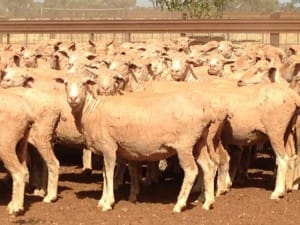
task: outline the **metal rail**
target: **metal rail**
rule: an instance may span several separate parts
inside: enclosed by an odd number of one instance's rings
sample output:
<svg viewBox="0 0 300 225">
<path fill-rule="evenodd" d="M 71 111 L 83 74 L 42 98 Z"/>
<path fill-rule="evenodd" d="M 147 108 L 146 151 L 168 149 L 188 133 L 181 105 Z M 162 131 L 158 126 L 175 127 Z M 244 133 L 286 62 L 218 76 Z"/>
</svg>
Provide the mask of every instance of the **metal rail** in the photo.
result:
<svg viewBox="0 0 300 225">
<path fill-rule="evenodd" d="M 127 32 L 131 33 L 136 32 L 300 32 L 300 19 L 233 19 L 211 20 L 132 20 L 111 20 L 106 20 L 4 20 L 0 21 L 0 32 L 5 33 L 32 33 L 51 32 L 55 33 L 68 32 L 76 33 L 87 32 Z"/>
<path fill-rule="evenodd" d="M 110 19 L 102 20 L 34 20 L 0 20 L 0 33 L 10 34 L 11 33 L 93 33 L 102 33 L 106 32 L 115 33 L 126 33 L 130 35 L 130 33 L 173 32 L 181 33 L 182 32 L 253 32 L 251 33 L 269 32 L 270 36 L 271 44 L 275 45 L 279 45 L 279 32 L 300 32 L 300 19 L 271 19 L 229 19 L 207 20 L 181 20 L 177 19 L 163 20 L 159 19 L 147 20 L 143 19 L 127 20 L 108 20 Z"/>
</svg>

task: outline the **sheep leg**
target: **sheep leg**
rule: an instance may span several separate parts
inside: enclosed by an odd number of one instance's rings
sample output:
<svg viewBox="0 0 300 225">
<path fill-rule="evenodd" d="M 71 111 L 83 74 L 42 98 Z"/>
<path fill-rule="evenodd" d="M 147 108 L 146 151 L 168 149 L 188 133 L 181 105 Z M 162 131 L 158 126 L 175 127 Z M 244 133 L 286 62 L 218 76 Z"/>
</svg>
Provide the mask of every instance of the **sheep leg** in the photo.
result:
<svg viewBox="0 0 300 225">
<path fill-rule="evenodd" d="M 208 152 L 206 147 L 205 147 L 201 149 L 200 154 L 197 160 L 198 164 L 201 166 L 203 173 L 204 187 L 204 191 L 205 201 L 202 207 L 203 209 L 207 210 L 211 209 L 215 201 L 214 196 L 214 179 L 216 174 L 217 168 L 217 164 L 212 160 L 211 160 Z"/>
<path fill-rule="evenodd" d="M 295 167 L 294 172 L 293 185 L 292 189 L 294 190 L 298 190 L 300 187 L 300 152 L 299 145 L 298 141 L 300 137 L 300 131 L 299 126 L 296 126 L 295 138 L 296 148 L 296 152 Z M 297 121 L 297 125 L 299 123 L 298 120 L 300 119 L 298 115 Z"/>
<path fill-rule="evenodd" d="M 238 174 L 238 178 L 237 176 L 236 182 L 239 184 L 245 184 L 248 179 L 248 169 L 250 165 L 251 151 L 251 147 L 244 147 L 244 149 L 242 153 L 239 169 Z"/>
<path fill-rule="evenodd" d="M 104 204 L 106 200 L 107 192 L 107 179 L 105 169 L 105 164 L 103 164 L 102 174 L 103 176 L 103 182 L 102 191 L 102 195 L 99 201 L 98 202 L 98 207 L 103 208 Z"/>
<path fill-rule="evenodd" d="M 229 166 L 230 158 L 228 153 L 224 148 L 221 142 L 220 142 L 217 148 L 218 153 L 220 157 L 220 161 L 218 167 L 217 187 L 216 197 L 217 196 L 219 196 L 228 192 L 232 184 L 231 181 L 229 173 Z"/>
<path fill-rule="evenodd" d="M 130 177 L 131 184 L 130 186 L 130 190 L 129 201 L 134 202 L 136 202 L 137 198 L 137 194 L 138 195 L 140 191 L 140 187 L 139 180 L 138 171 L 140 164 L 140 163 L 132 161 L 129 161 L 128 166 Z"/>
<path fill-rule="evenodd" d="M 271 145 L 275 152 L 278 167 L 277 172 L 275 186 L 275 188 L 271 195 L 271 199 L 277 200 L 284 195 L 285 191 L 285 184 L 288 167 L 289 158 L 285 150 L 283 139 L 282 140 L 278 138 L 271 138 L 269 134 Z"/>
<path fill-rule="evenodd" d="M 244 149 L 236 146 L 239 149 L 233 149 L 231 150 L 230 159 L 230 176 L 232 183 L 234 182 L 239 168 L 240 166 L 242 155 Z"/>
<path fill-rule="evenodd" d="M 107 151 L 103 151 L 103 156 L 105 168 L 104 173 L 105 179 L 105 183 L 103 184 L 106 184 L 105 191 L 102 195 L 105 194 L 104 199 L 101 203 L 102 207 L 102 211 L 107 211 L 112 209 L 112 205 L 115 203 L 114 192 L 114 172 L 116 161 L 116 151 L 118 150 L 112 151 L 111 148 Z M 117 148 L 118 147 L 114 148 L 117 149 Z"/>
<path fill-rule="evenodd" d="M 174 206 L 173 211 L 174 212 L 178 213 L 182 211 L 182 210 L 186 205 L 187 200 L 193 185 L 198 173 L 198 169 L 196 163 L 192 154 L 192 149 L 187 149 L 185 152 L 184 149 L 177 149 L 178 151 L 178 155 L 179 163 L 182 168 L 184 172 L 184 177 L 180 192 L 178 196 L 176 205 Z"/>
<path fill-rule="evenodd" d="M 286 187 L 287 191 L 291 191 L 293 188 L 293 184 L 295 175 L 296 159 L 297 158 L 296 154 L 296 150 L 295 141 L 293 133 L 289 133 L 286 145 L 287 153 L 290 158 L 289 162 L 288 163 L 288 167 L 286 177 Z"/>
<path fill-rule="evenodd" d="M 127 160 L 122 159 L 118 158 L 117 160 L 117 164 L 114 178 L 114 186 L 115 190 L 118 190 L 121 185 L 123 185 L 124 176 L 126 171 L 126 168 Z"/>
<path fill-rule="evenodd" d="M 47 193 L 43 200 L 43 202 L 48 203 L 55 201 L 57 198 L 57 193 L 59 174 L 59 161 L 57 160 L 52 148 L 51 143 L 51 137 L 47 137 L 39 136 L 34 141 L 35 145 L 39 152 L 41 156 L 44 160 L 47 166 L 48 170 L 48 180 Z"/>
<path fill-rule="evenodd" d="M 11 146 L 16 146 L 16 143 L 7 143 L 2 146 L 0 153 L 0 156 L 2 160 L 4 165 L 11 175 L 13 182 L 12 195 L 12 199 L 8 205 L 8 208 L 9 214 L 13 215 L 17 215 L 19 213 L 23 211 L 24 200 L 25 184 L 27 180 L 28 182 L 29 176 L 28 170 L 26 166 L 26 162 L 23 156 L 25 150 L 26 152 L 26 147 L 24 147 L 24 146 L 17 150 L 19 159 L 15 153 L 15 149 L 12 149 L 8 147 Z"/>
<path fill-rule="evenodd" d="M 83 166 L 82 171 L 84 174 L 91 174 L 92 168 L 92 152 L 89 150 L 85 148 L 84 147 L 82 154 L 83 152 L 82 157 L 82 162 Z"/>
<path fill-rule="evenodd" d="M 293 185 L 292 189 L 294 190 L 298 190 L 300 186 L 300 155 L 298 155 L 296 156 L 295 165 L 294 176 L 293 181 Z"/>
</svg>

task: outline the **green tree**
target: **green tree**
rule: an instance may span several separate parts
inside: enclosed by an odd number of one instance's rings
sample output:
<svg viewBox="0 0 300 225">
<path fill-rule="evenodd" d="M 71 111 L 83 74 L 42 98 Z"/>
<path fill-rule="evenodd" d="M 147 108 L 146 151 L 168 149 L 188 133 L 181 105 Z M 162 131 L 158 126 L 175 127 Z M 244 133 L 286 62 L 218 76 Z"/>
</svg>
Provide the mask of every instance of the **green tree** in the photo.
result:
<svg viewBox="0 0 300 225">
<path fill-rule="evenodd" d="M 162 9 L 166 9 L 169 11 L 177 11 L 182 12 L 190 18 L 217 18 L 222 17 L 224 10 L 233 11 L 231 10 L 237 11 L 260 12 L 270 13 L 276 11 L 280 10 L 280 5 L 278 0 L 148 0 L 151 1 L 154 7 L 159 7 Z M 291 0 L 286 3 L 285 8 L 291 9 L 295 9 L 300 0 Z"/>
<path fill-rule="evenodd" d="M 162 9 L 166 9 L 170 11 L 176 11 L 183 12 L 187 17 L 192 18 L 216 18 L 221 17 L 224 10 L 227 4 L 230 0 L 156 0 L 155 3 L 152 1 L 154 5 L 161 8 Z"/>
</svg>

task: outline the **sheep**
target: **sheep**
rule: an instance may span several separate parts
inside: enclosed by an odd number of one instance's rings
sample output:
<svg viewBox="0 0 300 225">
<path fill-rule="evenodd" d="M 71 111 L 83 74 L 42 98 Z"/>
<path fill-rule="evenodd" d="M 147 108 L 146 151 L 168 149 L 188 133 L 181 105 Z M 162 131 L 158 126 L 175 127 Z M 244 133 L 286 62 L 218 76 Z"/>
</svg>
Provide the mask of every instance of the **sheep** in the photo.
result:
<svg viewBox="0 0 300 225">
<path fill-rule="evenodd" d="M 60 108 L 57 105 L 56 107 L 58 96 L 53 93 L 50 94 L 36 89 L 28 88 L 22 88 L 17 87 L 13 88 L 6 89 L 7 92 L 17 95 L 21 96 L 28 101 L 33 113 L 34 117 L 34 121 L 29 138 L 29 142 L 34 145 L 44 160 L 47 166 L 48 170 L 48 178 L 47 193 L 43 200 L 43 201 L 48 203 L 56 200 L 57 198 L 58 179 L 59 173 L 59 163 L 53 151 L 52 147 L 52 143 L 54 132 L 57 126 L 58 122 L 60 118 L 61 112 Z M 7 73 L 9 78 L 12 74 L 16 72 L 15 68 L 12 69 L 7 69 L 6 71 L 2 71 L 4 78 Z M 2 85 L 3 89 L 6 86 Z"/>
<path fill-rule="evenodd" d="M 275 188 L 271 195 L 271 199 L 278 199 L 284 195 L 287 166 L 290 159 L 285 145 L 288 141 L 294 126 L 300 99 L 298 95 L 291 89 L 278 84 L 267 85 L 263 84 L 255 86 L 239 88 L 233 86 L 237 83 L 223 79 L 212 79 L 202 83 L 182 83 L 181 85 L 186 88 L 199 90 L 206 94 L 212 93 L 215 98 L 223 97 L 223 104 L 227 106 L 229 111 L 233 113 L 233 115 L 224 126 L 221 138 L 225 148 L 228 149 L 228 145 L 231 144 L 242 146 L 248 146 L 257 143 L 265 142 L 267 137 L 273 148 L 277 158 L 278 164 L 278 168 Z M 160 92 L 166 92 L 171 90 L 175 90 L 174 85 L 166 84 L 160 84 L 160 82 L 153 82 L 151 87 L 145 89 Z M 272 110 L 276 110 L 276 114 L 272 113 Z M 251 98 L 256 95 L 255 99 Z M 248 114 L 252 114 L 251 118 Z"/>
<path fill-rule="evenodd" d="M 138 160 L 156 160 L 163 159 L 172 155 L 177 154 L 181 165 L 184 171 L 185 176 L 177 202 L 173 209 L 174 212 L 181 212 L 186 205 L 187 198 L 198 172 L 192 149 L 212 121 L 216 119 L 209 101 L 197 93 L 185 91 L 180 93 L 156 94 L 129 96 L 103 96 L 95 98 L 90 91 L 89 85 L 95 85 L 95 82 L 89 78 L 83 78 L 75 75 L 69 77 L 65 80 L 61 78 L 57 78 L 57 82 L 64 82 L 66 86 L 67 100 L 72 110 L 77 128 L 84 136 L 90 149 L 97 154 L 102 154 L 104 159 L 104 184 L 103 193 L 98 205 L 104 211 L 110 210 L 115 201 L 113 191 L 113 181 L 114 167 L 117 154 L 124 158 Z M 156 111 L 160 111 L 160 116 L 156 115 Z M 185 107 L 178 107 L 178 105 L 184 105 Z M 143 135 L 139 134 L 143 131 Z"/>
<path fill-rule="evenodd" d="M 27 142 L 31 127 L 34 121 L 34 116 L 27 101 L 23 98 L 19 96 L 8 93 L 4 90 L 0 90 L 0 118 L 2 124 L 6 126 L 1 126 L 0 151 L 0 158 L 13 179 L 12 198 L 8 206 L 9 215 L 17 215 L 23 211 L 25 184 L 29 178 L 28 170 L 26 164 Z"/>
</svg>

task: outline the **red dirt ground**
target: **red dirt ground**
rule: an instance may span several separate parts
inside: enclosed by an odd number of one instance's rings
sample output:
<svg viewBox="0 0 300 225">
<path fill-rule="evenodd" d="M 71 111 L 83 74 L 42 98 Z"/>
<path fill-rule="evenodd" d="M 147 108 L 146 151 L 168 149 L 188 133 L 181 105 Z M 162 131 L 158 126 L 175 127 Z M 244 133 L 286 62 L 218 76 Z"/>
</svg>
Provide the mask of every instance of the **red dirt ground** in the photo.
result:
<svg viewBox="0 0 300 225">
<path fill-rule="evenodd" d="M 59 198 L 56 202 L 49 204 L 43 203 L 41 198 L 29 195 L 25 197 L 25 214 L 17 217 L 9 217 L 6 207 L 10 199 L 10 187 L 3 182 L 4 171 L 0 171 L 0 225 L 12 224 L 21 225 L 26 224 L 35 225 L 39 224 L 46 225 L 147 225 L 161 224 L 168 225 L 190 225 L 194 224 L 201 225 L 233 225 L 237 224 L 248 225 L 296 225 L 300 224 L 300 191 L 296 191 L 287 194 L 284 198 L 279 201 L 273 201 L 269 199 L 272 190 L 274 186 L 274 178 L 270 169 L 270 158 L 260 158 L 254 163 L 255 168 L 250 169 L 250 179 L 248 183 L 242 186 L 234 186 L 231 191 L 225 195 L 217 198 L 214 209 L 205 212 L 201 207 L 201 203 L 195 204 L 193 202 L 197 196 L 191 196 L 188 206 L 182 213 L 178 214 L 171 213 L 179 191 L 181 180 L 171 179 L 165 179 L 158 184 L 147 187 L 143 187 L 137 203 L 131 203 L 127 201 L 129 189 L 129 184 L 125 185 L 121 190 L 116 193 L 116 203 L 113 210 L 108 212 L 103 212 L 97 207 L 97 203 L 101 195 L 101 170 L 95 170 L 91 176 L 81 175 L 80 162 L 80 154 L 70 155 L 67 154 L 67 158 L 73 160 L 64 160 L 60 159 L 62 166 L 60 170 L 59 193 Z"/>
</svg>

